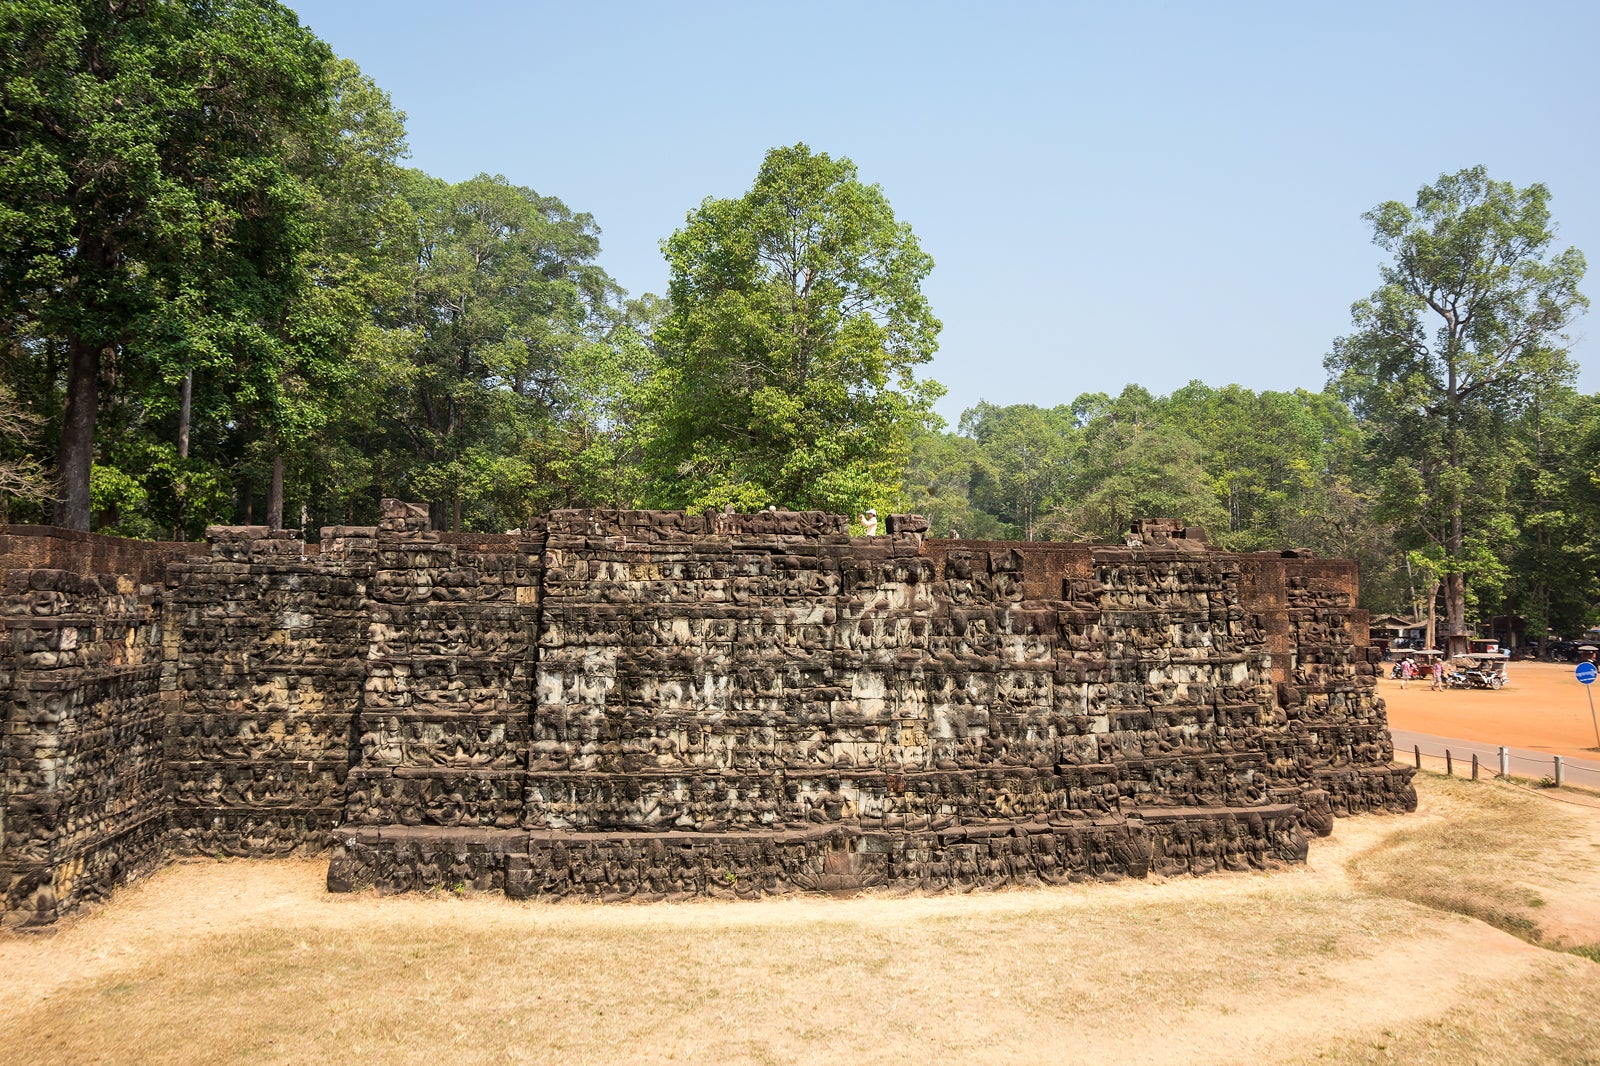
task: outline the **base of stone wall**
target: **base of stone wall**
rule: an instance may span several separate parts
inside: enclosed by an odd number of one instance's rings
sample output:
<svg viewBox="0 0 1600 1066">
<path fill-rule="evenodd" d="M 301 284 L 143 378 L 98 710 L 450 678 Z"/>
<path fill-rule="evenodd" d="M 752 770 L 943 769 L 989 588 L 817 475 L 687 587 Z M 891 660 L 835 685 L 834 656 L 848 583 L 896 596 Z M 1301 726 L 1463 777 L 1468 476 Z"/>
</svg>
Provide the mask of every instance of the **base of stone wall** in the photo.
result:
<svg viewBox="0 0 1600 1066">
<path fill-rule="evenodd" d="M 502 891 L 512 898 L 584 898 L 604 901 L 683 899 L 699 896 L 751 898 L 800 892 L 849 893 L 869 888 L 937 892 L 1102 880 L 1259 869 L 1304 861 L 1308 850 L 1300 806 L 1283 804 L 1244 808 L 1146 808 L 1131 815 L 1067 821 L 965 825 L 936 830 L 888 831 L 837 824 L 759 833 L 579 833 L 427 827 L 347 827 L 336 830 L 327 887 L 342 892 L 372 887 L 383 893 L 434 890 Z"/>
<path fill-rule="evenodd" d="M 183 806 L 173 809 L 168 840 L 175 855 L 183 856 L 273 858 L 322 854 L 330 846 L 332 832 L 344 816 L 343 807 L 242 809 L 234 808 L 208 808 Z"/>
<path fill-rule="evenodd" d="M 48 926 L 85 904 L 102 902 L 110 898 L 114 890 L 157 870 L 167 861 L 165 846 L 165 813 L 143 819 L 112 835 L 81 848 L 68 856 L 35 861 L 25 859 L 0 865 L 0 927 L 23 929 Z"/>
</svg>

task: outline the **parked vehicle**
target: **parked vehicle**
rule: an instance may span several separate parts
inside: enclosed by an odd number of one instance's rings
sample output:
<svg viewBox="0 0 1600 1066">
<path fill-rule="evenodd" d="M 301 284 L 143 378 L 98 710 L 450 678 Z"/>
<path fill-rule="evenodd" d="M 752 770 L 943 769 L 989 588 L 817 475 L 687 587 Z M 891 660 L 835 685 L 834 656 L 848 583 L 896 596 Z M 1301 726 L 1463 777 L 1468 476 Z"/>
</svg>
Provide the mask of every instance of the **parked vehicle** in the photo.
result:
<svg viewBox="0 0 1600 1066">
<path fill-rule="evenodd" d="M 1402 663 L 1408 657 L 1413 661 L 1416 671 L 1413 680 L 1429 680 L 1433 660 L 1444 654 L 1437 649 L 1414 649 L 1407 652 L 1393 665 L 1390 675 L 1392 679 L 1402 679 Z"/>
<path fill-rule="evenodd" d="M 1498 690 L 1506 684 L 1506 664 L 1509 657 L 1504 653 L 1475 653 L 1456 657 L 1455 663 L 1459 666 L 1459 672 L 1463 679 L 1463 684 L 1455 687 L 1465 687 Z"/>
</svg>

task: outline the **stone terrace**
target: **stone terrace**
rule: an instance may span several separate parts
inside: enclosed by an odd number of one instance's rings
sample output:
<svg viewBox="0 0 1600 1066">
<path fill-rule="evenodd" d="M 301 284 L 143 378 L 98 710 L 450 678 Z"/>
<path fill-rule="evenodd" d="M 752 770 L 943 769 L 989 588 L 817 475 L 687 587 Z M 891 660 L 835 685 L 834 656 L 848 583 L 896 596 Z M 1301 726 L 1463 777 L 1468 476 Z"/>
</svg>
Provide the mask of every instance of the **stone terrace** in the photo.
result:
<svg viewBox="0 0 1600 1066">
<path fill-rule="evenodd" d="M 387 500 L 379 527 L 325 527 L 319 545 L 259 527 L 213 527 L 207 546 L 145 544 L 30 527 L 0 527 L 0 920 L 43 924 L 178 854 L 264 856 L 331 849 L 329 888 L 400 890 L 472 886 L 517 896 L 651 898 L 892 886 L 930 890 L 1257 867 L 1304 858 L 1308 834 L 1328 833 L 1336 814 L 1414 808 L 1409 771 L 1395 767 L 1352 565 L 1295 552 L 1230 554 L 1208 549 L 1200 532 L 1166 520 L 1138 523 L 1122 546 L 932 540 L 917 516 L 889 516 L 887 536 L 851 539 L 841 515 L 558 511 L 537 529 L 501 536 L 436 534 L 421 507 Z"/>
</svg>

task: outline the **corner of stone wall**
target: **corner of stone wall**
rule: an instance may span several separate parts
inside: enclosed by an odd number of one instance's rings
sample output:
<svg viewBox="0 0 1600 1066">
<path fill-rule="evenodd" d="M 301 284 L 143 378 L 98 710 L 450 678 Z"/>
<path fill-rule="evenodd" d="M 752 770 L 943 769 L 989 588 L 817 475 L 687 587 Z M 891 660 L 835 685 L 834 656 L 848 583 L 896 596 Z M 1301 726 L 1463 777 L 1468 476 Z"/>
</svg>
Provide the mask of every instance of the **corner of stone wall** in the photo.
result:
<svg viewBox="0 0 1600 1066">
<path fill-rule="evenodd" d="M 546 544 L 545 526 L 503 534 L 443 534 L 430 530 L 425 506 L 385 500 L 375 543 L 367 637 L 362 656 L 365 674 L 354 731 L 359 738 L 346 794 L 344 828 L 336 835 L 329 884 L 337 888 L 361 833 L 492 833 L 521 827 L 529 729 L 536 700 L 534 686 Z M 551 520 L 585 524 L 598 520 L 593 512 L 558 512 Z"/>
<path fill-rule="evenodd" d="M 0 594 L 0 767 L 0 924 L 25 927 L 46 924 L 158 866 L 163 860 L 167 802 L 162 773 L 163 704 L 160 693 L 160 639 L 153 596 L 126 573 L 98 574 L 40 566 L 8 568 Z M 74 554 L 58 545 L 38 544 L 39 556 L 89 570 L 98 563 L 90 549 Z M 94 548 L 94 540 L 65 538 L 64 543 Z"/>
</svg>

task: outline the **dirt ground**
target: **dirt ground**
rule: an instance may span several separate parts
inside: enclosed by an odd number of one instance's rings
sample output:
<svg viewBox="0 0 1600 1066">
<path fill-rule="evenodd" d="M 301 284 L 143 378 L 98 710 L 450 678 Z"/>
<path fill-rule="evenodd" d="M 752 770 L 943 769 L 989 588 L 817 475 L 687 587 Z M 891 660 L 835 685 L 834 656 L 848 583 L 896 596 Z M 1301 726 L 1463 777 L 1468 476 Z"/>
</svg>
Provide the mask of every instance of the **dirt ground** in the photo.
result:
<svg viewBox="0 0 1600 1066">
<path fill-rule="evenodd" d="M 47 935 L 0 935 L 0 1032 L 4 1063 L 385 1061 L 902 1063 L 1139 1061 L 1156 1063 L 1313 1062 L 1591 1062 L 1600 1040 L 1600 964 L 1563 950 L 1600 940 L 1600 812 L 1502 785 L 1421 777 L 1422 814 L 1340 820 L 1333 837 L 1314 842 L 1307 866 L 1260 873 L 941 896 L 630 905 L 529 904 L 494 896 L 327 894 L 324 862 L 196 862 L 172 866 Z M 1481 884 L 1464 875 L 1492 868 Z"/>
<path fill-rule="evenodd" d="M 1507 666 L 1508 682 L 1502 690 L 1459 689 L 1431 692 L 1428 680 L 1413 680 L 1402 690 L 1400 681 L 1381 678 L 1378 689 L 1387 705 L 1389 727 L 1466 740 L 1531 749 L 1580 758 L 1596 760 L 1596 732 L 1585 687 L 1576 680 L 1573 665 L 1514 661 Z"/>
</svg>

